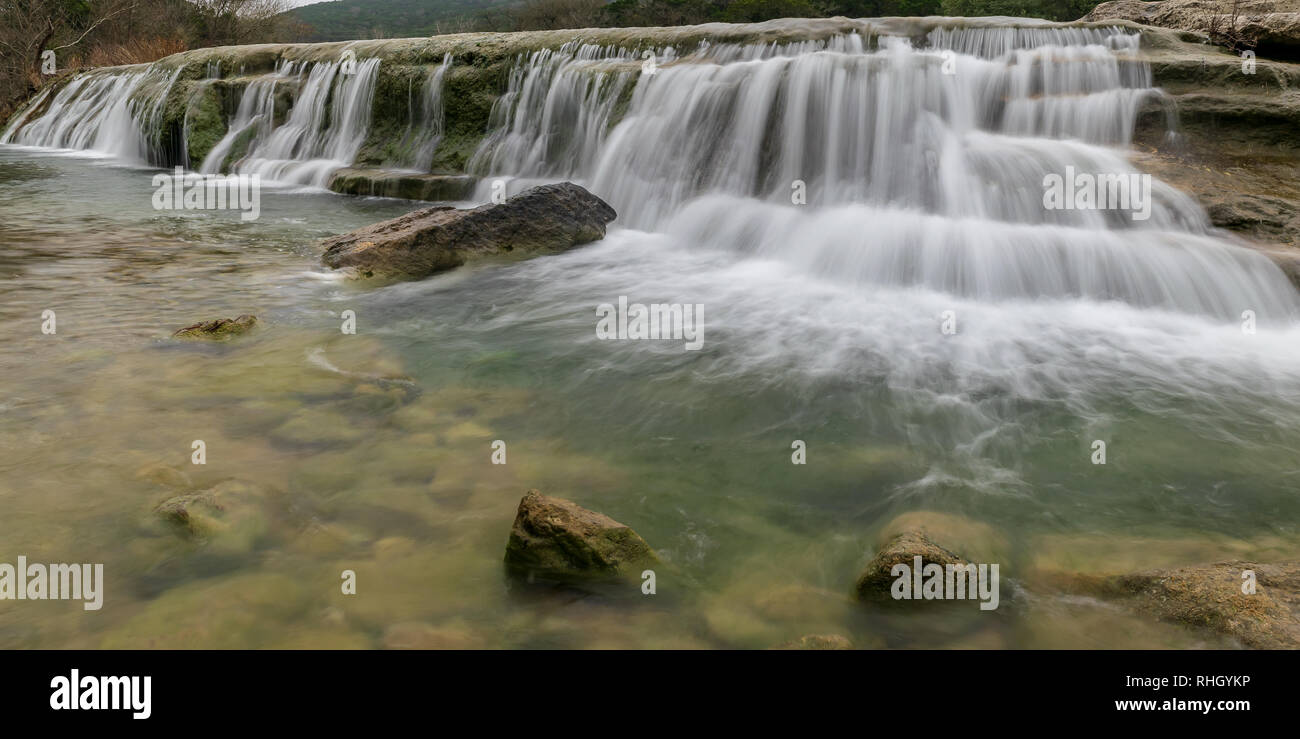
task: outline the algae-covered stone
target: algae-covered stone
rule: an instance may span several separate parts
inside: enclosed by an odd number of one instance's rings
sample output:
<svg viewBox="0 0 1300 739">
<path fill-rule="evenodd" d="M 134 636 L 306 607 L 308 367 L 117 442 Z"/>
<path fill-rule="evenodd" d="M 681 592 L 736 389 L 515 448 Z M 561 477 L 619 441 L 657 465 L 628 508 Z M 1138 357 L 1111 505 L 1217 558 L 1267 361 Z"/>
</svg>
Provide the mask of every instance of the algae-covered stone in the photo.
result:
<svg viewBox="0 0 1300 739">
<path fill-rule="evenodd" d="M 234 319 L 224 318 L 196 323 L 177 330 L 172 338 L 214 340 L 226 340 L 247 333 L 256 325 L 257 321 L 255 315 L 243 314 Z"/>
<path fill-rule="evenodd" d="M 1300 561 L 1269 564 L 1234 561 L 1170 570 L 1158 570 L 1111 577 L 1099 583 L 1100 593 L 1120 598 L 1130 606 L 1163 620 L 1207 628 L 1233 637 L 1250 647 L 1271 649 L 1300 647 Z"/>
<path fill-rule="evenodd" d="M 945 548 L 957 552 L 970 561 L 991 563 L 1008 561 L 1011 553 L 1009 543 L 1001 532 L 990 525 L 959 514 L 927 510 L 917 510 L 900 514 L 882 526 L 876 537 L 876 543 L 882 547 L 900 534 L 919 531 L 933 541 L 942 543 Z"/>
<path fill-rule="evenodd" d="M 211 547 L 228 552 L 248 552 L 269 532 L 271 519 L 267 498 L 268 491 L 255 484 L 233 479 L 224 481 L 205 490 L 171 497 L 157 505 L 154 512 L 163 519 L 176 525 L 189 537 L 203 540 Z"/>
<path fill-rule="evenodd" d="M 218 86 L 210 81 L 204 81 L 196 84 L 186 107 L 185 118 L 187 129 L 185 143 L 189 160 L 197 167 L 226 133 L 226 120 L 223 111 L 221 95 Z"/>
<path fill-rule="evenodd" d="M 660 564 L 657 555 L 635 531 L 603 514 L 583 508 L 570 501 L 546 496 L 535 490 L 529 490 L 521 500 L 506 549 L 505 561 L 511 572 L 533 578 L 565 581 L 591 579 L 638 579 L 643 570 Z"/>
<path fill-rule="evenodd" d="M 916 557 L 920 557 L 923 565 L 936 564 L 941 566 L 968 564 L 961 556 L 937 544 L 922 530 L 912 530 L 897 535 L 884 545 L 867 565 L 857 580 L 856 591 L 858 598 L 864 600 L 887 599 L 891 597 L 891 588 L 896 578 L 892 573 L 893 567 L 901 563 L 912 569 Z"/>
</svg>

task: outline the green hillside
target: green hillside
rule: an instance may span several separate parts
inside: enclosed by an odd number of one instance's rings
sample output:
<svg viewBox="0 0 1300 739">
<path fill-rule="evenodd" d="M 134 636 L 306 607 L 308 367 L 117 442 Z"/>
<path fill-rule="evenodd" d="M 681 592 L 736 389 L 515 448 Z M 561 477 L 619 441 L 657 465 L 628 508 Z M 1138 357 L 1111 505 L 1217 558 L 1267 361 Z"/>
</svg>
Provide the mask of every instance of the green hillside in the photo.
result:
<svg viewBox="0 0 1300 739">
<path fill-rule="evenodd" d="M 485 11 L 515 4 L 519 0 L 338 0 L 299 7 L 288 14 L 310 27 L 303 41 L 332 41 L 375 38 L 417 37 L 470 30 Z"/>
</svg>

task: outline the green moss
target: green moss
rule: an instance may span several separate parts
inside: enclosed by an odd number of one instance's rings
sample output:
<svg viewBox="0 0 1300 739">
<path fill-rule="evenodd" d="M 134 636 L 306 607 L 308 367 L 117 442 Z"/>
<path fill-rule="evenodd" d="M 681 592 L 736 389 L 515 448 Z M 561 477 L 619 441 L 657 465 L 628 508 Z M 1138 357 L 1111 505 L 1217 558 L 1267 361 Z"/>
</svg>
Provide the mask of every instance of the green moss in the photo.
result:
<svg viewBox="0 0 1300 739">
<path fill-rule="evenodd" d="M 434 153 L 432 169 L 437 172 L 464 172 L 466 164 L 486 135 L 493 105 L 508 85 L 509 65 L 500 64 L 488 67 L 454 66 L 444 78 L 443 104 L 445 113 L 445 134 Z"/>
<path fill-rule="evenodd" d="M 216 85 L 199 83 L 194 88 L 188 99 L 185 115 L 185 122 L 187 126 L 186 153 L 191 167 L 197 167 L 212 149 L 225 135 L 227 128 L 226 117 L 223 111 L 223 102 L 220 88 Z"/>
</svg>

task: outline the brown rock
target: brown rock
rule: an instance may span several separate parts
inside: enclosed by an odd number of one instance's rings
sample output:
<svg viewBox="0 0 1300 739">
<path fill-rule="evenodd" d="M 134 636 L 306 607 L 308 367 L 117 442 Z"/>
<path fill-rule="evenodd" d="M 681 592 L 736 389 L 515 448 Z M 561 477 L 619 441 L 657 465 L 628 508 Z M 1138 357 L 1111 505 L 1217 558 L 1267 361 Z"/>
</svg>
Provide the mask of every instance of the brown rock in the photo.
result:
<svg viewBox="0 0 1300 739">
<path fill-rule="evenodd" d="M 348 268 L 359 277 L 379 276 L 416 279 L 463 265 L 470 258 L 495 255 L 555 252 L 604 238 L 606 225 L 617 216 L 609 205 L 576 184 L 562 183 L 535 187 L 499 204 L 459 210 L 445 205 L 428 208 L 326 240 L 322 263 L 334 269 Z"/>
<path fill-rule="evenodd" d="M 869 563 L 858 578 L 856 592 L 859 599 L 867 600 L 890 599 L 891 588 L 896 578 L 890 573 L 895 564 L 905 564 L 910 568 L 914 566 L 915 557 L 921 557 L 923 564 L 953 565 L 966 564 L 966 560 L 931 540 L 924 531 L 914 530 L 897 535 L 886 543 Z"/>
<path fill-rule="evenodd" d="M 1150 614 L 1162 620 L 1211 629 L 1238 639 L 1246 646 L 1265 649 L 1300 648 L 1300 560 L 1274 564 L 1262 564 L 1240 561 L 1227 562 L 1169 570 L 1158 570 L 1106 578 L 1095 584 L 1100 595 L 1113 597 L 1141 612 Z M 1254 571 L 1256 580 L 1255 593 L 1243 592 L 1244 571 Z"/>
<path fill-rule="evenodd" d="M 644 569 L 656 566 L 660 562 L 651 548 L 635 531 L 603 514 L 585 509 L 570 501 L 546 496 L 535 490 L 529 490 L 521 500 L 506 549 L 505 562 L 512 573 L 529 577 L 563 581 L 601 579 L 639 579 Z"/>
</svg>

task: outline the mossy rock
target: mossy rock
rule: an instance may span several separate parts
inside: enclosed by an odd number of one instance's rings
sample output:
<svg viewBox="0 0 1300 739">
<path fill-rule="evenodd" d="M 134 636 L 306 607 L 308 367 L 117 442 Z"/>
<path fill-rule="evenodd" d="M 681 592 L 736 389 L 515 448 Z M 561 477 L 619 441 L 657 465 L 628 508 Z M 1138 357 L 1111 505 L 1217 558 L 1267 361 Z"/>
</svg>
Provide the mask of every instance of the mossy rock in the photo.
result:
<svg viewBox="0 0 1300 739">
<path fill-rule="evenodd" d="M 178 330 L 173 334 L 173 338 L 223 341 L 249 332 L 257 323 L 256 317 L 248 314 L 243 314 L 234 319 L 224 318 L 196 323 Z"/>
<path fill-rule="evenodd" d="M 888 602 L 892 597 L 891 589 L 897 577 L 892 574 L 893 566 L 901 564 L 913 569 L 917 557 L 921 558 L 922 566 L 933 564 L 941 566 L 952 565 L 964 565 L 968 562 L 959 555 L 934 542 L 924 531 L 914 530 L 896 535 L 881 548 L 860 574 L 854 589 L 859 600 Z"/>
<path fill-rule="evenodd" d="M 1167 570 L 1156 570 L 1108 577 L 1082 576 L 1073 579 L 1069 589 L 1111 599 L 1160 620 L 1206 629 L 1237 639 L 1245 646 L 1264 649 L 1300 649 L 1300 560 L 1272 564 L 1232 561 Z M 1254 590 L 1250 592 L 1244 574 L 1254 572 Z"/>
<path fill-rule="evenodd" d="M 157 505 L 154 510 L 161 519 L 174 525 L 185 537 L 198 540 L 217 551 L 239 553 L 251 551 L 270 533 L 272 514 L 268 491 L 260 486 L 234 479 L 219 483 L 208 489 L 169 497 Z"/>
<path fill-rule="evenodd" d="M 186 153 L 191 167 L 197 168 L 212 149 L 226 134 L 227 126 L 223 106 L 222 93 L 216 85 L 200 83 L 196 85 L 189 98 L 185 114 L 185 122 L 187 126 Z"/>
<path fill-rule="evenodd" d="M 510 573 L 528 578 L 567 582 L 611 580 L 639 580 L 642 572 L 660 565 L 659 557 L 635 531 L 603 514 L 586 509 L 568 500 L 546 496 L 535 490 L 528 490 L 521 500 L 506 548 L 505 561 Z"/>
</svg>

